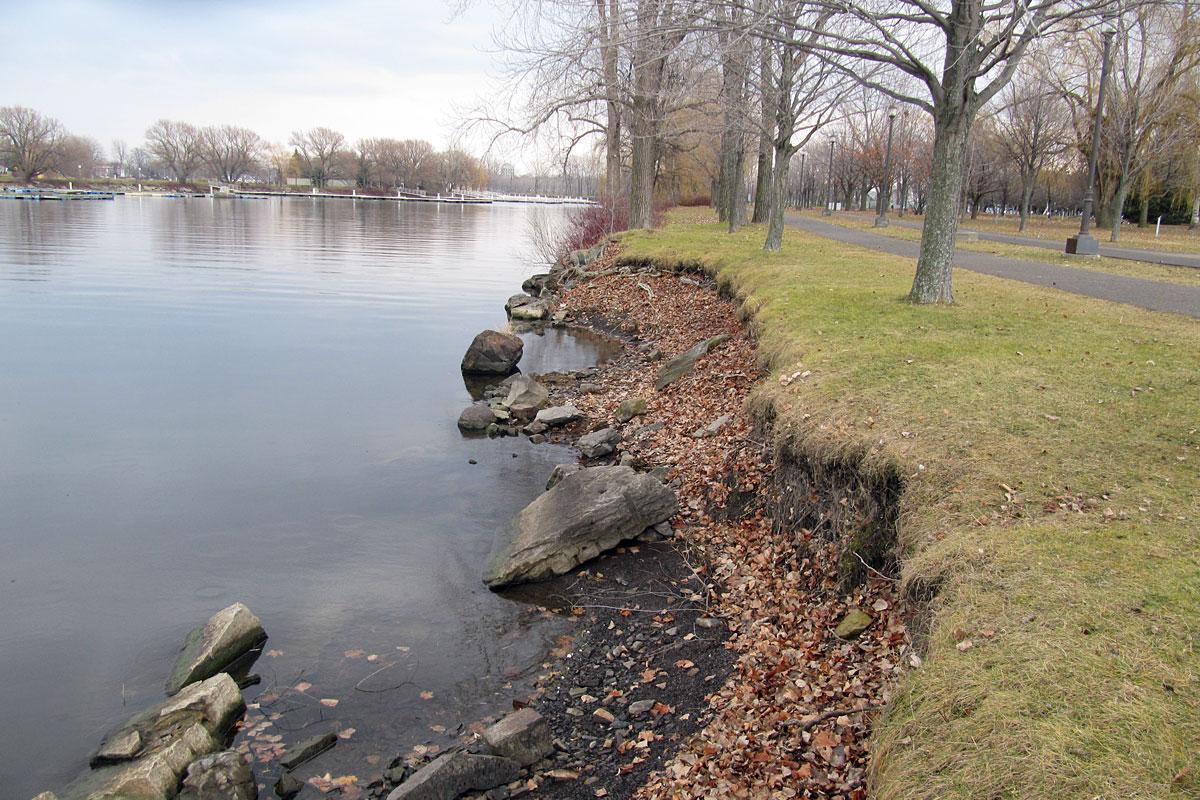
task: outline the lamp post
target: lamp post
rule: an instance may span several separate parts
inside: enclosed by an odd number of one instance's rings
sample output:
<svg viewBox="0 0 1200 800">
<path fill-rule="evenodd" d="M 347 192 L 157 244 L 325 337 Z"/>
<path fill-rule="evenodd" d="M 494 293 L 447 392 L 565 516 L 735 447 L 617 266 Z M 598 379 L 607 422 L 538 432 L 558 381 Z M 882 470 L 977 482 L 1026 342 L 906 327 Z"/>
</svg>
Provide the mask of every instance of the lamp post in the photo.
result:
<svg viewBox="0 0 1200 800">
<path fill-rule="evenodd" d="M 806 197 L 805 184 L 805 177 L 806 155 L 806 151 L 801 151 L 800 185 L 799 203 L 799 207 L 803 210 L 805 206 Z"/>
<path fill-rule="evenodd" d="M 831 216 L 833 209 L 832 178 L 834 149 L 836 138 L 831 136 L 829 144 L 830 151 L 829 154 L 829 160 L 827 176 L 827 192 L 825 208 L 823 212 L 825 216 Z"/>
<path fill-rule="evenodd" d="M 891 162 L 894 121 L 898 111 L 894 105 L 888 109 L 888 130 L 883 180 L 878 199 L 877 216 L 873 227 L 888 227 L 887 213 L 890 204 L 891 188 Z"/>
<path fill-rule="evenodd" d="M 1099 243 L 1090 233 L 1090 222 L 1094 201 L 1094 188 L 1096 179 L 1101 133 L 1101 127 L 1107 80 L 1110 64 L 1111 44 L 1116 30 L 1109 20 L 1102 33 L 1103 43 L 1102 67 L 1089 158 L 1088 180 L 1083 199 L 1082 219 L 1079 233 L 1067 239 L 1065 249 L 1066 254 L 1085 256 L 1099 256 Z"/>
</svg>

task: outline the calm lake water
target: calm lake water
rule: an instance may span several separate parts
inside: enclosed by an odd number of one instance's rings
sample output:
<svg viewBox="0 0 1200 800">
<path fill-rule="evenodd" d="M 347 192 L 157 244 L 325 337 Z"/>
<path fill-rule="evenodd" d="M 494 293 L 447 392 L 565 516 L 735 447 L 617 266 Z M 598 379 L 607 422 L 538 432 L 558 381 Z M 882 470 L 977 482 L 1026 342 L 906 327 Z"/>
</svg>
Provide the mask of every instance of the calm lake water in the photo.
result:
<svg viewBox="0 0 1200 800">
<path fill-rule="evenodd" d="M 496 529 L 540 492 L 553 464 L 574 458 L 569 451 L 516 439 L 463 439 L 454 422 L 470 398 L 457 365 L 476 331 L 505 324 L 502 303 L 534 269 L 522 255 L 527 208 L 426 206 L 345 201 L 122 198 L 112 202 L 0 203 L 0 740 L 0 783 L 5 797 L 23 798 L 64 784 L 80 771 L 107 729 L 156 701 L 185 632 L 231 602 L 244 601 L 260 616 L 271 637 L 248 701 L 308 681 L 307 693 L 282 692 L 275 729 L 288 742 L 338 726 L 356 731 L 336 748 L 338 764 L 363 777 L 383 767 L 401 748 L 440 737 L 428 726 L 455 726 L 507 706 L 505 681 L 538 666 L 561 623 L 485 590 L 479 577 Z M 557 331 L 527 338 L 525 371 L 577 368 L 595 362 L 600 346 Z"/>
</svg>

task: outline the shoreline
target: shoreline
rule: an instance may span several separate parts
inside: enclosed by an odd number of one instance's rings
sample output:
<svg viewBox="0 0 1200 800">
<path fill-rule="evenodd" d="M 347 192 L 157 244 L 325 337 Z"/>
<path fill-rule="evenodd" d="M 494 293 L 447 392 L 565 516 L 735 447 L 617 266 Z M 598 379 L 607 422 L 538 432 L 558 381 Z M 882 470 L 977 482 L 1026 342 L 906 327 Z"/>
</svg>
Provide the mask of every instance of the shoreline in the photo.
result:
<svg viewBox="0 0 1200 800">
<path fill-rule="evenodd" d="M 615 425 L 623 436 L 614 453 L 586 464 L 627 463 L 640 470 L 666 467 L 680 505 L 669 542 L 625 545 L 536 588 L 539 595 L 562 596 L 560 610 L 580 620 L 569 647 L 555 653 L 530 696 L 514 698 L 514 708 L 529 704 L 547 718 L 557 751 L 520 781 L 493 794 L 468 794 L 464 797 L 643 797 L 736 794 L 764 786 L 865 798 L 867 750 L 872 718 L 887 701 L 906 658 L 916 658 L 906 624 L 910 609 L 896 596 L 893 576 L 867 570 L 845 586 L 842 541 L 798 524 L 780 499 L 799 481 L 788 455 L 771 451 L 765 416 L 751 406 L 752 391 L 767 376 L 743 309 L 703 272 L 623 262 L 612 247 L 556 297 L 557 322 L 615 337 L 626 345 L 618 356 L 586 374 L 535 376 L 551 390 L 552 404 L 569 403 L 581 410 L 583 419 L 543 433 L 547 442 L 566 444 L 591 431 Z M 675 383 L 657 392 L 653 382 L 664 360 L 720 333 L 730 337 Z M 616 411 L 632 396 L 646 399 L 646 411 L 621 423 Z M 868 618 L 863 630 L 833 633 L 856 610 Z M 371 797 L 385 798 L 396 784 L 372 786 Z M 521 589 L 505 593 L 519 600 Z"/>
</svg>

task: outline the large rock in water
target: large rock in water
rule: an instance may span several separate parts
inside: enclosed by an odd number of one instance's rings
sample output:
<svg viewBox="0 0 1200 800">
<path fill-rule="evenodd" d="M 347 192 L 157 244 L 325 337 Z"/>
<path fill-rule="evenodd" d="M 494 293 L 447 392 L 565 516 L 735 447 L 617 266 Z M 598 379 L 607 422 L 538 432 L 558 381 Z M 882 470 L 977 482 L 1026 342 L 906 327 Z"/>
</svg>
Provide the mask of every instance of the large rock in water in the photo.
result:
<svg viewBox="0 0 1200 800">
<path fill-rule="evenodd" d="M 731 338 L 726 334 L 721 334 L 698 343 L 688 350 L 665 363 L 660 370 L 655 383 L 655 388 L 660 391 L 676 380 L 692 371 L 696 362 L 713 348 Z"/>
<path fill-rule="evenodd" d="M 244 701 L 236 682 L 225 672 L 203 681 L 189 685 L 176 695 L 143 712 L 106 737 L 92 761 L 93 769 L 68 786 L 61 795 L 62 800 L 169 800 L 176 797 L 180 780 L 191 764 L 201 757 L 220 750 L 234 723 L 244 711 Z"/>
<path fill-rule="evenodd" d="M 494 589 L 518 583 L 534 581 L 563 573 L 628 539 L 634 538 L 646 528 L 671 517 L 676 512 L 676 500 L 673 492 L 651 476 L 638 473 L 626 465 L 586 468 L 567 476 L 521 511 L 506 530 L 500 532 L 484 576 L 485 584 Z"/>
<path fill-rule="evenodd" d="M 167 695 L 173 695 L 189 684 L 214 676 L 266 639 L 266 635 L 259 619 L 244 604 L 236 603 L 217 613 L 202 626 L 193 629 L 186 639 L 166 686 Z"/>
<path fill-rule="evenodd" d="M 464 373 L 489 374 L 508 374 L 514 370 L 523 352 L 523 341 L 517 336 L 492 330 L 485 330 L 475 337 L 463 358 L 461 368 Z"/>
</svg>

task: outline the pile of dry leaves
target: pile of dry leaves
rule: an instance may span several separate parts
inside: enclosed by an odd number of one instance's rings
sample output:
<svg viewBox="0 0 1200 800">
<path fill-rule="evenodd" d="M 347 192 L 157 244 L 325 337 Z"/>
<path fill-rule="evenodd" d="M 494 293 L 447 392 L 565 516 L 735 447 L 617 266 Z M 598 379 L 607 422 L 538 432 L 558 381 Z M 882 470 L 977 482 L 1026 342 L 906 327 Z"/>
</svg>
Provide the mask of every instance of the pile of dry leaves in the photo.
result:
<svg viewBox="0 0 1200 800">
<path fill-rule="evenodd" d="M 678 536 L 701 550 L 707 563 L 710 612 L 723 618 L 733 633 L 727 644 L 739 657 L 731 680 L 709 696 L 713 717 L 639 790 L 639 797 L 864 797 L 870 726 L 905 664 L 917 663 L 893 581 L 878 573 L 851 595 L 838 591 L 836 545 L 803 530 L 780 530 L 750 498 L 771 492 L 772 470 L 769 448 L 743 407 L 753 385 L 763 377 L 752 338 L 738 322 L 736 303 L 719 295 L 710 281 L 696 275 L 634 271 L 596 277 L 564 292 L 562 302 L 572 320 L 619 333 L 635 344 L 638 358 L 610 366 L 574 402 L 596 425 L 613 423 L 620 402 L 638 396 L 647 401 L 646 424 L 626 424 L 623 451 L 647 466 L 669 465 L 679 493 Z M 660 362 L 722 332 L 731 337 L 700 360 L 695 370 L 659 392 L 653 386 Z M 871 624 L 856 638 L 840 639 L 833 630 L 852 608 L 867 613 Z M 713 434 L 703 430 L 726 415 L 732 417 Z"/>
</svg>

